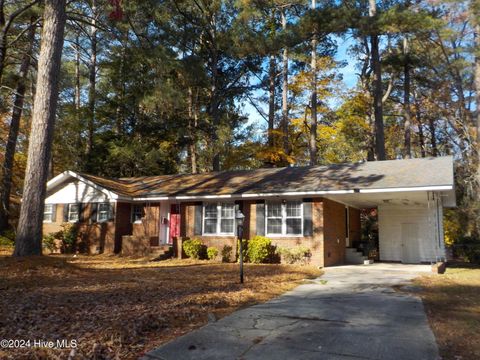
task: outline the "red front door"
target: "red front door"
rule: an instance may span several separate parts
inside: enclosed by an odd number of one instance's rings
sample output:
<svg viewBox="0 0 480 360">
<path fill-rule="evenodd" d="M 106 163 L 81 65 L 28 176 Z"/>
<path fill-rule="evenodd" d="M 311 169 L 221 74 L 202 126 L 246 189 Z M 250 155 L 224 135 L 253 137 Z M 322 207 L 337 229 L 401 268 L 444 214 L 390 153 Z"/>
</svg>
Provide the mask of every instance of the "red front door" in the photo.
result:
<svg viewBox="0 0 480 360">
<path fill-rule="evenodd" d="M 180 206 L 177 204 L 171 204 L 170 215 L 170 225 L 169 244 L 173 243 L 173 238 L 175 237 L 179 237 L 180 235 Z"/>
</svg>

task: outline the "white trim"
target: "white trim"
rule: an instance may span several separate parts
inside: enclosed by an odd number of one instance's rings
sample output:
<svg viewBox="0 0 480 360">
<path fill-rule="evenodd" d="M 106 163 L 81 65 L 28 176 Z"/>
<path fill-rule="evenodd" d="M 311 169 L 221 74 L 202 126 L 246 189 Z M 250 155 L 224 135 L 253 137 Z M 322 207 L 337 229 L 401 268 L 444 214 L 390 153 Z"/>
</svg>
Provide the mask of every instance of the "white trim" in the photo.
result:
<svg viewBox="0 0 480 360">
<path fill-rule="evenodd" d="M 70 203 L 66 205 L 68 206 L 67 214 L 67 222 L 72 223 L 76 223 L 80 222 L 81 208 L 81 207 L 80 203 Z M 71 210 L 71 206 L 77 206 L 77 219 L 75 220 L 70 220 Z"/>
<path fill-rule="evenodd" d="M 453 186 L 449 185 L 439 185 L 437 186 L 430 186 L 414 187 L 392 188 L 367 189 L 360 189 L 359 192 L 362 193 L 376 193 L 395 192 L 399 192 L 422 191 L 434 191 L 449 190 L 453 190 Z"/>
<path fill-rule="evenodd" d="M 47 183 L 47 191 L 65 181 L 70 177 L 74 178 L 81 181 L 99 191 L 108 196 L 111 201 L 113 202 L 118 199 L 123 199 L 126 197 L 122 197 L 115 193 L 102 187 L 72 171 L 68 170 L 58 175 L 49 181 Z"/>
<path fill-rule="evenodd" d="M 134 203 L 137 202 L 156 201 L 163 201 L 174 200 L 177 198 L 175 197 L 156 197 L 152 196 L 154 197 L 148 197 L 134 198 L 136 197 L 130 198 L 130 201 Z"/>
<path fill-rule="evenodd" d="M 111 218 L 113 210 L 112 209 L 112 204 L 109 202 L 100 202 L 102 203 L 97 203 L 97 206 L 96 221 L 99 223 L 109 222 Z M 102 205 L 106 205 L 108 206 L 107 213 L 107 219 L 103 220 L 101 220 L 99 219 L 101 211 L 100 212 L 100 208 Z"/>
<path fill-rule="evenodd" d="M 310 191 L 294 192 L 272 193 L 265 193 L 247 194 L 243 194 L 239 196 L 243 198 L 258 197 L 271 197 L 294 196 L 300 196 L 315 195 L 338 194 L 348 194 L 356 192 L 353 190 L 332 190 L 330 191 Z"/>
<path fill-rule="evenodd" d="M 200 200 L 231 199 L 254 198 L 274 197 L 295 196 L 299 197 L 313 195 L 340 194 L 350 194 L 356 192 L 353 190 L 335 190 L 333 191 L 317 191 L 295 192 L 273 193 L 263 193 L 241 194 L 213 195 L 185 196 L 176 196 L 150 197 L 132 198 L 132 201 L 149 201 L 182 200 Z"/>
<path fill-rule="evenodd" d="M 55 204 L 44 204 L 43 221 L 43 223 L 51 223 L 55 222 L 54 215 L 55 215 L 54 208 Z M 45 214 L 50 214 L 51 216 L 51 220 L 45 220 Z M 45 211 L 45 208 L 48 206 L 52 207 L 50 208 L 52 209 L 48 212 Z"/>
</svg>

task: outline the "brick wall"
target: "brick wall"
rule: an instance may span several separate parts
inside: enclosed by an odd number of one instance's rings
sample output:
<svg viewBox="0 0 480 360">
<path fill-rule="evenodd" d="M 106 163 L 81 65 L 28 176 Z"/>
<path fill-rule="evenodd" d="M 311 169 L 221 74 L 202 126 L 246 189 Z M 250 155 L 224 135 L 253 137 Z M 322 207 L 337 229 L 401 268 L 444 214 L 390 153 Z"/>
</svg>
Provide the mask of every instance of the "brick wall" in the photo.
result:
<svg viewBox="0 0 480 360">
<path fill-rule="evenodd" d="M 117 203 L 116 207 L 115 228 L 115 238 L 114 253 L 120 253 L 122 250 L 122 236 L 132 234 L 131 213 L 131 204 L 127 203 Z"/>
<path fill-rule="evenodd" d="M 43 233 L 45 234 L 49 234 L 57 232 L 62 230 L 61 224 L 62 226 L 63 222 L 63 210 L 65 205 L 61 204 L 57 204 L 56 207 L 55 219 L 54 221 L 50 223 L 44 222 L 43 225 Z"/>
<path fill-rule="evenodd" d="M 343 264 L 345 259 L 345 250 L 346 228 L 345 205 L 333 201 L 328 199 L 324 199 L 323 204 L 324 226 L 324 266 L 329 266 Z"/>
<path fill-rule="evenodd" d="M 132 235 L 138 237 L 146 237 L 148 238 L 159 237 L 160 217 L 160 203 L 153 203 L 147 204 L 144 208 L 144 216 L 140 223 L 136 223 L 132 224 Z"/>
<path fill-rule="evenodd" d="M 349 237 L 350 245 L 360 241 L 361 239 L 361 229 L 360 210 L 353 208 L 349 207 Z"/>
<path fill-rule="evenodd" d="M 180 206 L 180 236 L 185 237 L 191 238 L 195 237 L 194 232 L 194 227 L 195 207 L 195 203 L 188 202 L 190 203 L 181 203 Z"/>
<path fill-rule="evenodd" d="M 321 198 L 313 199 L 312 206 L 313 235 L 306 237 L 302 236 L 294 237 L 270 237 L 274 246 L 290 248 L 298 246 L 305 246 L 309 248 L 312 255 L 310 259 L 311 264 L 322 267 L 324 266 L 323 247 L 323 204 Z M 245 218 L 248 225 L 248 231 L 245 232 L 251 240 L 256 234 L 256 202 L 252 201 L 245 202 L 244 209 L 248 209 L 243 213 L 250 216 Z"/>
<path fill-rule="evenodd" d="M 320 267 L 341 264 L 344 262 L 345 254 L 345 240 L 346 236 L 345 209 L 344 205 L 327 199 L 315 198 L 312 203 L 313 236 L 304 237 L 302 236 L 294 237 L 272 237 L 272 242 L 275 246 L 288 247 L 305 246 L 309 248 L 312 254 L 311 263 Z M 194 235 L 194 227 L 195 203 L 183 203 L 181 206 L 181 236 L 185 238 L 198 238 L 207 246 L 213 246 L 218 248 L 220 253 L 224 245 L 232 246 L 234 254 L 236 251 L 236 237 L 230 236 L 204 236 Z M 256 201 L 243 201 L 243 211 L 245 217 L 244 237 L 251 240 L 256 234 Z M 351 209 L 351 222 L 350 227 L 353 237 L 359 236 L 359 212 L 355 209 Z"/>
<path fill-rule="evenodd" d="M 82 217 L 86 221 L 79 223 L 75 223 L 78 229 L 77 248 L 78 251 L 90 254 L 103 253 L 113 253 L 115 241 L 115 223 L 111 221 L 99 223 L 94 222 L 90 224 L 91 204 L 83 204 L 82 209 Z M 55 221 L 51 223 L 43 223 L 43 233 L 48 234 L 57 232 L 63 230 L 62 226 L 64 223 L 63 215 L 65 204 L 57 204 L 56 207 Z"/>
</svg>

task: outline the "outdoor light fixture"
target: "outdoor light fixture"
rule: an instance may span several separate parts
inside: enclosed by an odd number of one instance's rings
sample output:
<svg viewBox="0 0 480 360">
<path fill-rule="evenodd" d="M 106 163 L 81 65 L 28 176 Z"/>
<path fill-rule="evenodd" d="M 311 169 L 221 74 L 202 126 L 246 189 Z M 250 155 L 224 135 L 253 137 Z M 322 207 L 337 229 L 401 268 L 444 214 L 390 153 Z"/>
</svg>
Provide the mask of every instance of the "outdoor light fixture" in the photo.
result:
<svg viewBox="0 0 480 360">
<path fill-rule="evenodd" d="M 239 209 L 237 209 L 235 215 L 236 222 L 237 226 L 237 236 L 240 244 L 239 245 L 239 250 L 240 272 L 240 283 L 244 284 L 243 283 L 243 241 L 242 243 L 243 235 L 243 225 L 245 216 L 244 215 Z"/>
</svg>

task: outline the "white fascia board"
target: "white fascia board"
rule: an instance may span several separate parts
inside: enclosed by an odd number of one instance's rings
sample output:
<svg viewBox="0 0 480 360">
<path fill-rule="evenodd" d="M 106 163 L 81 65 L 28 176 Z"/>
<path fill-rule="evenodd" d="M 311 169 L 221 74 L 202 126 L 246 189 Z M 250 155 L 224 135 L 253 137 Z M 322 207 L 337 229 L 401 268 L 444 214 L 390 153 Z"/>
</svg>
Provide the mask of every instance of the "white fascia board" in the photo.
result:
<svg viewBox="0 0 480 360">
<path fill-rule="evenodd" d="M 69 177 L 72 176 L 70 171 L 64 171 L 64 172 L 51 179 L 47 182 L 47 190 L 61 183 Z"/>
<path fill-rule="evenodd" d="M 151 197 L 133 198 L 134 201 L 151 201 L 184 200 L 198 200 L 202 199 L 206 200 L 211 199 L 230 199 L 253 198 L 273 197 L 286 196 L 307 196 L 316 195 L 339 194 L 349 194 L 354 193 L 354 190 L 337 190 L 333 191 L 318 191 L 296 192 L 272 193 L 243 194 L 210 195 L 196 196 L 177 196 L 167 197 L 169 196 L 161 197 Z"/>
<path fill-rule="evenodd" d="M 129 199 L 134 202 L 151 201 L 162 201 L 173 200 L 173 198 L 169 197 L 149 197 L 135 198 L 136 197 Z"/>
<path fill-rule="evenodd" d="M 354 193 L 354 190 L 333 190 L 331 191 L 313 191 L 295 192 L 273 193 L 269 193 L 247 194 L 242 194 L 241 197 L 244 198 L 268 197 L 285 196 L 302 196 L 317 195 L 340 194 L 349 194 Z"/>
<path fill-rule="evenodd" d="M 66 180 L 70 177 L 76 178 L 76 179 L 81 181 L 99 191 L 105 194 L 111 200 L 115 200 L 115 201 L 119 199 L 119 195 L 96 184 L 84 178 L 78 174 L 72 171 L 68 170 L 60 174 L 47 182 L 47 190 L 49 190 L 56 185 L 60 184 Z"/>
<path fill-rule="evenodd" d="M 453 186 L 449 185 L 441 185 L 437 186 L 432 186 L 414 187 L 394 188 L 390 188 L 368 189 L 360 189 L 359 192 L 362 193 L 378 193 L 401 192 L 424 191 L 436 191 L 453 190 Z"/>
</svg>

